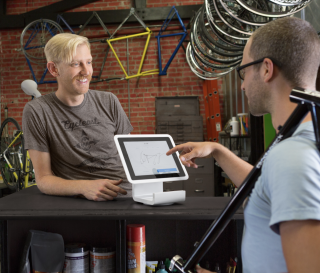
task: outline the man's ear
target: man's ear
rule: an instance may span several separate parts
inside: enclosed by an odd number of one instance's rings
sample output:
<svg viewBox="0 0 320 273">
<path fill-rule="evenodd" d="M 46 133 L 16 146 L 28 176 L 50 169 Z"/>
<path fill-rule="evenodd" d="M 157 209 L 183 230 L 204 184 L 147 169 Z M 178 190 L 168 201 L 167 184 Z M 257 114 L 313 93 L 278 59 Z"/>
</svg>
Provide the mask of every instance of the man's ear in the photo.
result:
<svg viewBox="0 0 320 273">
<path fill-rule="evenodd" d="M 274 64 L 273 63 L 269 58 L 265 58 L 264 60 L 261 68 L 263 75 L 262 74 L 264 82 L 269 82 L 272 78 L 273 77 L 275 72 L 274 68 Z"/>
<path fill-rule="evenodd" d="M 56 64 L 51 61 L 47 63 L 47 67 L 51 75 L 56 78 L 57 77 L 59 76 L 59 72 L 57 67 Z"/>
</svg>

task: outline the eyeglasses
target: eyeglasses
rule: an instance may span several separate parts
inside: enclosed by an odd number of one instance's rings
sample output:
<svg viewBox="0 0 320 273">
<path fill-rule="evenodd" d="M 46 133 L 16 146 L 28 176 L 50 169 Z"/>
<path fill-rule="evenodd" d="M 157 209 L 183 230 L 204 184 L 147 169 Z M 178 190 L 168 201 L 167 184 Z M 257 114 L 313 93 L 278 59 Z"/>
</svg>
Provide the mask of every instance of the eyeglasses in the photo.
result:
<svg viewBox="0 0 320 273">
<path fill-rule="evenodd" d="M 236 69 L 241 80 L 244 80 L 245 75 L 245 71 L 243 69 L 252 65 L 254 65 L 260 63 L 264 61 L 264 59 L 268 58 L 269 59 L 275 64 L 279 67 L 281 67 L 281 63 L 269 57 L 265 57 L 260 59 L 249 63 L 238 67 Z"/>
</svg>

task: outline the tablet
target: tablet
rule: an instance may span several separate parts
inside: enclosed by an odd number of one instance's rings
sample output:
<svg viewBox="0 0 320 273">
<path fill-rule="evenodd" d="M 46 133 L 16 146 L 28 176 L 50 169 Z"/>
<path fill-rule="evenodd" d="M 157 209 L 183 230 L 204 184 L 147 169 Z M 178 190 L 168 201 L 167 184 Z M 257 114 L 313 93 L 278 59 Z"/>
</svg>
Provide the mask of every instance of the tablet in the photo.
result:
<svg viewBox="0 0 320 273">
<path fill-rule="evenodd" d="M 170 135 L 156 134 L 154 135 L 116 135 L 114 138 L 128 181 L 134 184 L 156 182 L 162 181 L 162 182 L 188 179 L 188 174 L 184 166 L 180 161 L 178 152 L 168 156 L 165 153 L 175 146 L 173 139 Z"/>
</svg>

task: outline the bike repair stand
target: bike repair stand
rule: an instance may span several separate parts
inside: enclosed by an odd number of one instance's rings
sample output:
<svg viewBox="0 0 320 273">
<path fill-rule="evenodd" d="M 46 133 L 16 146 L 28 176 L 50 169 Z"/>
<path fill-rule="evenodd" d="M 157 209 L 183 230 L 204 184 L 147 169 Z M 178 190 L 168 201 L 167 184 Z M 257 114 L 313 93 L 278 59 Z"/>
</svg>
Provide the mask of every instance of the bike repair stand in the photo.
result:
<svg viewBox="0 0 320 273">
<path fill-rule="evenodd" d="M 260 176 L 262 164 L 268 153 L 276 144 L 285 139 L 291 137 L 305 117 L 310 111 L 311 112 L 314 129 L 316 144 L 319 151 L 320 149 L 320 136 L 319 132 L 320 124 L 320 92 L 316 91 L 307 90 L 300 88 L 296 88 L 291 91 L 290 98 L 291 102 L 298 103 L 298 105 L 286 122 L 279 130 L 279 132 L 267 150 L 262 156 L 236 192 L 225 208 L 218 217 L 211 225 L 202 238 L 200 242 L 195 243 L 195 248 L 188 259 L 184 262 L 182 258 L 178 255 L 174 256 L 171 261 L 169 269 L 171 272 L 175 268 L 184 273 L 193 273 L 195 267 L 206 253 L 212 246 L 228 224 L 234 214 L 243 203 L 254 187 L 255 183 Z"/>
<path fill-rule="evenodd" d="M 142 203 L 146 205 L 170 205 L 176 202 L 181 202 L 185 201 L 186 196 L 186 192 L 184 190 L 168 192 L 163 192 L 163 182 L 153 182 L 151 183 L 146 183 L 132 184 L 132 196 L 134 201 Z"/>
</svg>

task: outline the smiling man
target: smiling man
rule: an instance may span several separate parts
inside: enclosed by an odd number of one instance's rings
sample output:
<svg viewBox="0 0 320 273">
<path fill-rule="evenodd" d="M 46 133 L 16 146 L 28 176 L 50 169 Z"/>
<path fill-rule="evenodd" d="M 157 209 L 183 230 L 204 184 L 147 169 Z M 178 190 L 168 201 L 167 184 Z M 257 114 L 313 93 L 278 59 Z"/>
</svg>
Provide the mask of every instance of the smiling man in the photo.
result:
<svg viewBox="0 0 320 273">
<path fill-rule="evenodd" d="M 50 73 L 57 79 L 58 85 L 56 92 L 43 96 L 26 104 L 23 114 L 23 129 L 25 140 L 25 147 L 29 152 L 35 171 L 37 186 L 43 193 L 53 195 L 82 195 L 89 200 L 100 201 L 111 200 L 116 197 L 124 195 L 131 196 L 131 185 L 127 180 L 114 141 L 114 134 L 129 134 L 133 129 L 117 98 L 112 93 L 90 90 L 89 85 L 93 74 L 92 59 L 89 42 L 87 38 L 73 34 L 58 34 L 49 40 L 45 47 L 45 53 L 47 60 L 47 67 Z"/>
<path fill-rule="evenodd" d="M 245 227 L 242 242 L 243 273 L 281 273 L 285 272 L 296 273 L 304 272 L 313 273 L 320 272 L 320 155 L 316 145 L 313 127 L 309 113 L 292 136 L 273 147 L 267 155 L 262 168 L 261 175 L 257 181 L 244 209 L 244 217 Z M 292 17 L 273 20 L 255 31 L 245 47 L 241 66 L 237 68 L 240 77 L 243 81 L 241 87 L 247 96 L 250 112 L 257 117 L 270 112 L 272 118 L 272 122 L 275 129 L 284 124 L 296 107 L 295 103 L 290 102 L 289 96 L 293 88 L 298 87 L 314 90 L 320 62 L 320 41 L 316 32 L 308 22 Z M 197 168 L 195 161 L 196 158 L 213 156 L 221 167 L 236 185 L 240 186 L 254 166 L 245 162 L 219 143 L 206 142 L 204 143 L 188 143 L 177 146 L 169 151 L 168 155 L 180 150 L 180 157 L 185 166 Z M 205 273 L 209 271 L 197 266 L 197 273 Z"/>
</svg>

